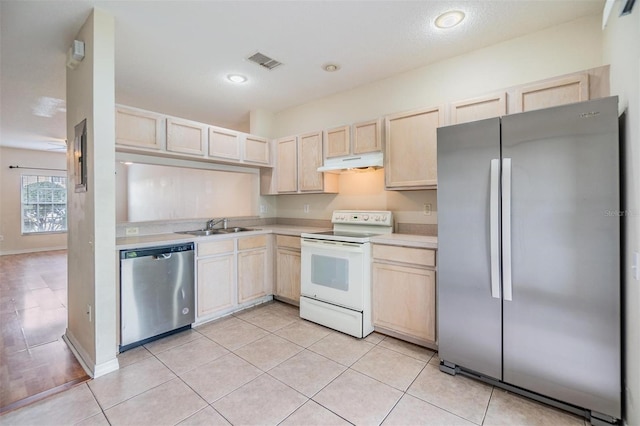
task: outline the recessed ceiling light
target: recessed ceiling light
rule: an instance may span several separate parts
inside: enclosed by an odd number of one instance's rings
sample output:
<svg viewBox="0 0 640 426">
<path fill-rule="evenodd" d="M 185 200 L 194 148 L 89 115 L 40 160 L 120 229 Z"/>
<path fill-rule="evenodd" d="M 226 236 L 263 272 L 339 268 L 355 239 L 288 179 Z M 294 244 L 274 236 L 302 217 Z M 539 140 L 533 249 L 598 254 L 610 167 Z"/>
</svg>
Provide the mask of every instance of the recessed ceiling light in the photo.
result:
<svg viewBox="0 0 640 426">
<path fill-rule="evenodd" d="M 247 81 L 247 77 L 237 74 L 229 74 L 227 77 L 228 80 L 235 83 L 243 83 Z"/>
<path fill-rule="evenodd" d="M 439 28 L 448 29 L 446 28 L 451 28 L 459 24 L 465 17 L 464 12 L 456 10 L 450 11 L 444 13 L 437 17 L 435 21 L 435 25 Z"/>
<path fill-rule="evenodd" d="M 326 72 L 334 72 L 340 69 L 339 65 L 335 64 L 327 64 L 322 67 Z"/>
</svg>

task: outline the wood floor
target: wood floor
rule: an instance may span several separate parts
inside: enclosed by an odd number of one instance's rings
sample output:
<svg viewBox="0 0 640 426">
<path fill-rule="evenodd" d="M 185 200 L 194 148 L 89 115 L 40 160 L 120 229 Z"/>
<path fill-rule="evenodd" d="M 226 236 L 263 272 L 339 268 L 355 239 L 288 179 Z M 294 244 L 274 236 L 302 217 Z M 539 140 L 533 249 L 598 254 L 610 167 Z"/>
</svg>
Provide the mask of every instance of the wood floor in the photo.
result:
<svg viewBox="0 0 640 426">
<path fill-rule="evenodd" d="M 67 316 L 67 253 L 63 250 L 56 251 L 15 255 L 0 256 L 0 413 L 14 409 L 88 379 L 87 375 L 62 339 L 66 328 Z"/>
</svg>

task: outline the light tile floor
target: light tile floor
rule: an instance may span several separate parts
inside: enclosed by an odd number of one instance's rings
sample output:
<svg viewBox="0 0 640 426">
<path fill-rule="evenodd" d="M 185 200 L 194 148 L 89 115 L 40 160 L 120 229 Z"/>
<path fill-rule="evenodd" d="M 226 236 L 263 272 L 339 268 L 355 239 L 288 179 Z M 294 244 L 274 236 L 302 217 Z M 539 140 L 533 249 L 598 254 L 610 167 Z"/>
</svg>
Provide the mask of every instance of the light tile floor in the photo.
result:
<svg viewBox="0 0 640 426">
<path fill-rule="evenodd" d="M 128 351 L 119 356 L 120 369 L 54 396 L 0 417 L 0 425 L 54 425 L 63 424 L 100 425 L 229 425 L 380 425 L 587 425 L 583 419 L 462 376 L 451 376 L 439 371 L 437 354 L 430 350 L 375 333 L 360 340 L 300 319 L 296 308 L 279 302 L 272 302 Z"/>
</svg>

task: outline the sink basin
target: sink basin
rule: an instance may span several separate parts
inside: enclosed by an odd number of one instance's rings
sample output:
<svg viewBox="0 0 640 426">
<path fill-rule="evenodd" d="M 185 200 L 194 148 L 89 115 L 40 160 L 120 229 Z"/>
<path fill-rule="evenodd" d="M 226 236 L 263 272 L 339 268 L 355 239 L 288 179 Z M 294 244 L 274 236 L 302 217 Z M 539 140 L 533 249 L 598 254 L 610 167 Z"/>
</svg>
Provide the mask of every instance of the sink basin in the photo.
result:
<svg viewBox="0 0 640 426">
<path fill-rule="evenodd" d="M 220 232 L 225 233 L 233 233 L 251 231 L 256 230 L 252 228 L 236 227 L 231 227 L 233 228 L 221 229 L 219 230 Z"/>
<path fill-rule="evenodd" d="M 220 234 L 221 233 L 219 229 L 208 230 L 203 230 L 183 231 L 176 233 L 183 234 L 187 234 L 197 236 L 207 236 L 211 235 Z"/>
<path fill-rule="evenodd" d="M 220 229 L 218 228 L 209 230 L 207 229 L 189 231 L 185 231 L 177 232 L 175 233 L 183 234 L 187 234 L 197 236 L 206 236 L 220 234 L 234 233 L 250 231 L 256 230 L 252 228 L 237 227 L 233 227 L 225 229 Z"/>
</svg>

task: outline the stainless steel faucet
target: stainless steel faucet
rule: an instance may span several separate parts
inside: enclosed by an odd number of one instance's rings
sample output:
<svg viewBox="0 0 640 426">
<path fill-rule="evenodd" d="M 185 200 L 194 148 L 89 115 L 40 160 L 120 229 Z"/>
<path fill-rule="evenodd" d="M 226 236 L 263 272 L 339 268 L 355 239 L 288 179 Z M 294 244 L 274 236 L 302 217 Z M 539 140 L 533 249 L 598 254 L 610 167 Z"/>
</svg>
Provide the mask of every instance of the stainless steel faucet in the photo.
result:
<svg viewBox="0 0 640 426">
<path fill-rule="evenodd" d="M 218 219 L 212 219 L 208 221 L 207 220 L 206 229 L 210 230 L 214 229 L 214 226 L 222 222 L 223 224 L 223 229 L 227 229 L 228 222 L 228 218 L 222 218 Z"/>
</svg>

